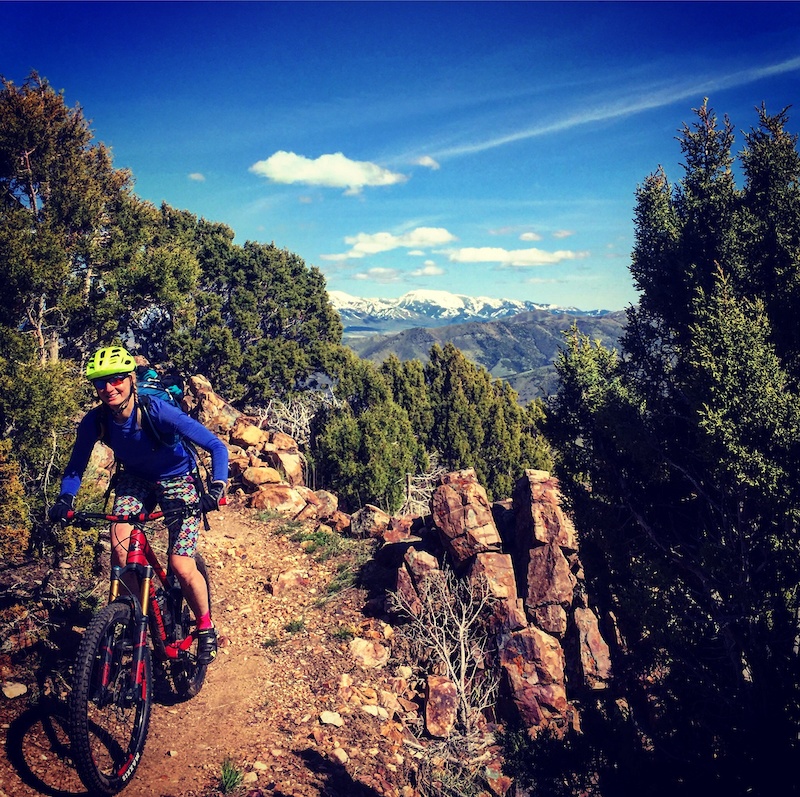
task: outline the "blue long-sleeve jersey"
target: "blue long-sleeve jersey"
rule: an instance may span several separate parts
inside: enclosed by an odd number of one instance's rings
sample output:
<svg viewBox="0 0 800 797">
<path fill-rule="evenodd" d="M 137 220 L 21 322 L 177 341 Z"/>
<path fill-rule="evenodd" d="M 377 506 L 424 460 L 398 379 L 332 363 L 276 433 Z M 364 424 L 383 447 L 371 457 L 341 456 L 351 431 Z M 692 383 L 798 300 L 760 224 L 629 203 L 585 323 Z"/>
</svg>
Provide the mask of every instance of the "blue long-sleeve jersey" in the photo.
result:
<svg viewBox="0 0 800 797">
<path fill-rule="evenodd" d="M 122 425 L 114 422 L 108 412 L 105 420 L 103 433 L 104 441 L 112 450 L 126 473 L 152 482 L 189 473 L 193 467 L 191 456 L 180 442 L 173 446 L 157 442 L 147 431 L 137 426 L 137 414 L 136 410 Z M 211 480 L 227 482 L 228 477 L 228 451 L 223 442 L 207 428 L 177 408 L 155 397 L 150 397 L 148 412 L 155 428 L 164 439 L 174 439 L 174 435 L 180 435 L 211 454 Z M 97 413 L 89 411 L 80 422 L 74 447 L 60 486 L 62 494 L 76 495 L 95 443 L 101 436 Z"/>
</svg>

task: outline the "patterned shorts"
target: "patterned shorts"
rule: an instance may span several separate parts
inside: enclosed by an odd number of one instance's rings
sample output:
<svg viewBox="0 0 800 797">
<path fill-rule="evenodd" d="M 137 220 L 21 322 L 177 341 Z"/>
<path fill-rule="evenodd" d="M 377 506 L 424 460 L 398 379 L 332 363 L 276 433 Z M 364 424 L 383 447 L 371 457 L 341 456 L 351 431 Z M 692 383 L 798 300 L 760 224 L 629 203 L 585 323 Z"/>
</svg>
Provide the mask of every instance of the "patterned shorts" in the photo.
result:
<svg viewBox="0 0 800 797">
<path fill-rule="evenodd" d="M 116 486 L 113 513 L 118 514 L 130 515 L 144 512 L 152 512 L 157 503 L 164 512 L 196 504 L 199 498 L 194 478 L 189 474 L 152 482 L 146 481 L 136 477 L 120 473 L 118 482 Z M 169 533 L 169 548 L 171 554 L 194 557 L 197 547 L 200 524 L 200 515 L 196 512 L 185 517 L 179 515 L 165 520 Z"/>
</svg>

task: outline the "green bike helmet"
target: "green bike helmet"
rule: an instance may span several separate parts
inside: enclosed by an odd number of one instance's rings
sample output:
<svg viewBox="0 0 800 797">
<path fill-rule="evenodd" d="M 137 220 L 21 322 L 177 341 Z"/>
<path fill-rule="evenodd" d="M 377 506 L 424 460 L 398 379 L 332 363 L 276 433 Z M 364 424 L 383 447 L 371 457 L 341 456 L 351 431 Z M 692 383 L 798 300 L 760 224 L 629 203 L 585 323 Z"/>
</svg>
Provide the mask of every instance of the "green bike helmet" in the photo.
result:
<svg viewBox="0 0 800 797">
<path fill-rule="evenodd" d="M 86 366 L 85 376 L 90 380 L 121 374 L 131 373 L 135 370 L 136 364 L 133 357 L 121 346 L 112 346 L 99 349 L 91 356 Z"/>
</svg>

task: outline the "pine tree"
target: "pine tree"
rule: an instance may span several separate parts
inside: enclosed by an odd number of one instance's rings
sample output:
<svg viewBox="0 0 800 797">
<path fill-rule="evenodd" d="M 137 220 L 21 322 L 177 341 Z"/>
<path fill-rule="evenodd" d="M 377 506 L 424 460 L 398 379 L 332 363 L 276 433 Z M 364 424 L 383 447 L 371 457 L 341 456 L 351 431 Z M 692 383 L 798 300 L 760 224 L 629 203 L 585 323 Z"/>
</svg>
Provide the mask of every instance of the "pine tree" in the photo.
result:
<svg viewBox="0 0 800 797">
<path fill-rule="evenodd" d="M 796 138 L 785 134 L 786 114 L 770 117 L 761 109 L 759 129 L 748 134 L 742 159 L 746 186 L 736 190 L 733 177 L 733 131 L 727 119 L 721 127 L 706 103 L 697 112 L 697 123 L 682 130 L 685 177 L 673 188 L 659 168 L 637 192 L 636 237 L 631 270 L 640 293 L 639 305 L 629 310 L 621 358 L 573 332 L 557 365 L 561 380 L 547 430 L 558 452 L 559 473 L 583 534 L 582 555 L 602 609 L 616 616 L 624 644 L 619 653 L 621 684 L 651 747 L 638 750 L 647 782 L 633 786 L 671 792 L 687 783 L 694 789 L 748 791 L 787 775 L 776 762 L 792 760 L 800 715 L 796 641 L 800 574 L 800 456 L 796 334 L 783 329 L 796 305 L 798 207 Z"/>
</svg>

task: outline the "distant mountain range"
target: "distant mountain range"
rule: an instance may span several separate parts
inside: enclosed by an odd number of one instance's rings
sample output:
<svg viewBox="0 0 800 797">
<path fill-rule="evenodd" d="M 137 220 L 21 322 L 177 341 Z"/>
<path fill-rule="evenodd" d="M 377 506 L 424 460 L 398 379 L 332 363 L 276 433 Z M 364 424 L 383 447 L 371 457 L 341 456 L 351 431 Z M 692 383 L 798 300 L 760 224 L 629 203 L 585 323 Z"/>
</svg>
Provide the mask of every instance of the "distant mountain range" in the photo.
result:
<svg viewBox="0 0 800 797">
<path fill-rule="evenodd" d="M 435 327 L 468 322 L 481 322 L 501 320 L 524 312 L 540 310 L 558 315 L 587 316 L 603 316 L 609 312 L 604 310 L 583 311 L 571 307 L 567 308 L 527 301 L 474 297 L 437 290 L 418 290 L 407 293 L 396 299 L 361 298 L 339 291 L 329 291 L 330 301 L 341 317 L 345 330 L 345 337 L 393 333 L 416 327 Z"/>
<path fill-rule="evenodd" d="M 553 363 L 564 340 L 564 333 L 575 323 L 580 331 L 610 348 L 616 348 L 625 322 L 625 311 L 588 311 L 503 299 L 476 298 L 439 291 L 414 291 L 394 300 L 362 299 L 339 292 L 330 292 L 332 304 L 338 311 L 345 327 L 344 342 L 363 358 L 379 364 L 392 353 L 401 360 L 416 359 L 426 362 L 431 346 L 451 342 L 470 360 L 486 368 L 493 376 L 507 380 L 518 393 L 522 403 L 553 393 L 557 385 L 557 376 Z"/>
</svg>

